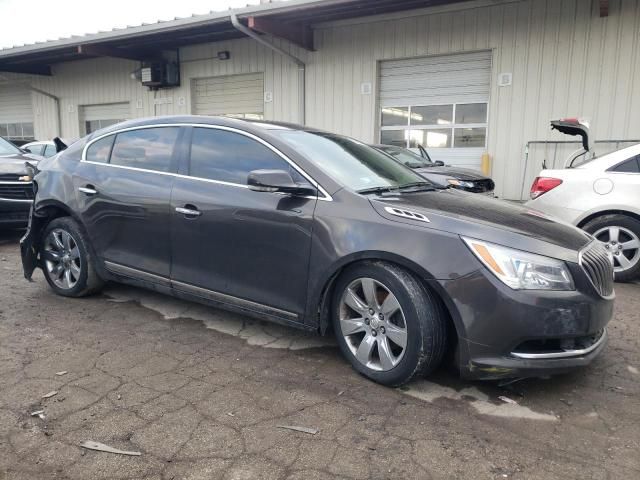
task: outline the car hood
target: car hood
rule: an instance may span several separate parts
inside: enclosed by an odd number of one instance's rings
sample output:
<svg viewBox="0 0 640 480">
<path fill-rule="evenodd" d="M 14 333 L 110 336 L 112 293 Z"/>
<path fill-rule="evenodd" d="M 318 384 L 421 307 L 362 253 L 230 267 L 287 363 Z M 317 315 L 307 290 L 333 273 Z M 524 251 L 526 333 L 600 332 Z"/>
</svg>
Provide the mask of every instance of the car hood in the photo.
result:
<svg viewBox="0 0 640 480">
<path fill-rule="evenodd" d="M 465 181 L 471 181 L 484 180 L 489 178 L 474 170 L 464 168 L 441 166 L 443 167 L 426 167 L 413 169 L 414 171 L 420 174 L 432 174 L 446 176 Z"/>
<path fill-rule="evenodd" d="M 12 155 L 6 155 L 0 156 L 0 174 L 25 174 L 29 173 L 25 165 L 26 161 L 36 166 L 42 159 L 42 157 L 36 155 L 26 154 L 14 154 Z"/>
<path fill-rule="evenodd" d="M 440 190 L 431 192 L 411 193 L 389 197 L 379 196 L 373 197 L 372 204 L 379 213 L 390 220 L 416 224 L 420 223 L 422 227 L 433 228 L 500 244 L 514 248 L 573 261 L 577 261 L 577 252 L 593 240 L 589 235 L 567 223 L 561 222 L 536 211 L 513 203 L 455 190 Z M 429 219 L 428 223 L 404 219 L 392 214 L 384 208 L 388 206 L 400 208 L 423 214 Z M 561 247 L 562 251 L 558 251 L 557 247 Z"/>
</svg>

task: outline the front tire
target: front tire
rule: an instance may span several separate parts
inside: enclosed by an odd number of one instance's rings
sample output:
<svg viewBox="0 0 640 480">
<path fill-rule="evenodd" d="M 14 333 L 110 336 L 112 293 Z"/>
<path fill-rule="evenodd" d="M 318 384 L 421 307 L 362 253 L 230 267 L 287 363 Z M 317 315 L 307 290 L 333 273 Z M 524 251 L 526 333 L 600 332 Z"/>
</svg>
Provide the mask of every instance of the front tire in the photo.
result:
<svg viewBox="0 0 640 480">
<path fill-rule="evenodd" d="M 604 243 L 606 248 L 613 254 L 614 264 L 615 280 L 621 282 L 631 281 L 640 277 L 640 220 L 624 215 L 605 215 L 596 218 L 587 223 L 583 228 L 598 240 Z"/>
<path fill-rule="evenodd" d="M 390 386 L 402 385 L 417 375 L 427 375 L 440 365 L 446 346 L 446 324 L 441 305 L 437 298 L 411 274 L 400 267 L 383 262 L 366 262 L 351 267 L 341 275 L 334 290 L 332 309 L 333 324 L 339 346 L 343 354 L 357 371 L 376 382 Z"/>
<path fill-rule="evenodd" d="M 87 239 L 77 222 L 68 216 L 52 220 L 44 230 L 40 250 L 40 254 L 44 275 L 51 288 L 59 295 L 70 297 L 81 297 L 97 292 L 103 286 L 103 282 L 97 274 Z"/>
</svg>

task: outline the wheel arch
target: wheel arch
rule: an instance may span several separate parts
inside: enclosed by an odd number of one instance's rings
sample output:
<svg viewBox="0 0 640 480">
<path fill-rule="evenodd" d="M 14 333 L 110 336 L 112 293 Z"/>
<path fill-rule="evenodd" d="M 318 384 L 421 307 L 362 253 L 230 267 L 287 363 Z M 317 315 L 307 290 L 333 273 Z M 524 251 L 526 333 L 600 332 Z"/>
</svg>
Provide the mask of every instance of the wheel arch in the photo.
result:
<svg viewBox="0 0 640 480">
<path fill-rule="evenodd" d="M 440 285 L 429 271 L 405 257 L 384 251 L 365 251 L 352 254 L 342 258 L 328 268 L 319 283 L 322 287 L 311 302 L 313 318 L 317 323 L 320 334 L 325 335 L 331 326 L 331 302 L 336 281 L 345 270 L 358 263 L 370 261 L 381 261 L 401 267 L 413 274 L 420 283 L 433 294 L 442 304 L 442 309 L 446 315 L 447 328 L 452 328 L 456 335 L 449 335 L 451 341 L 463 337 L 463 326 L 456 308 L 444 289 Z"/>
<path fill-rule="evenodd" d="M 600 210 L 596 212 L 592 212 L 580 220 L 577 224 L 577 228 L 582 228 L 591 221 L 599 217 L 610 215 L 624 215 L 637 220 L 640 221 L 640 214 L 626 210 L 620 209 L 607 209 L 605 210 Z"/>
</svg>

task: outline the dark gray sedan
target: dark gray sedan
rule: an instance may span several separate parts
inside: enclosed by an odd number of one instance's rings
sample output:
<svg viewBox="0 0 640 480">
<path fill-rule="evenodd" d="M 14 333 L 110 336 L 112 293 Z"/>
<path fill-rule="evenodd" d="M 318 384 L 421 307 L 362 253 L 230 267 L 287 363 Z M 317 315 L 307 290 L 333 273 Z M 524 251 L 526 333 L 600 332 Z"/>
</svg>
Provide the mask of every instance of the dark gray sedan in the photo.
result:
<svg viewBox="0 0 640 480">
<path fill-rule="evenodd" d="M 357 371 L 382 384 L 397 385 L 436 369 L 448 349 L 464 376 L 485 379 L 548 375 L 588 364 L 603 350 L 613 306 L 613 270 L 605 249 L 585 232 L 526 209 L 481 196 L 449 189 L 438 189 L 411 170 L 368 145 L 340 135 L 295 126 L 201 117 L 168 117 L 126 122 L 94 133 L 41 164 L 35 179 L 37 193 L 29 231 L 21 243 L 26 278 L 39 266 L 53 291 L 74 298 L 98 291 L 107 279 L 122 282 L 324 334 L 333 330 L 342 351 Z"/>
</svg>

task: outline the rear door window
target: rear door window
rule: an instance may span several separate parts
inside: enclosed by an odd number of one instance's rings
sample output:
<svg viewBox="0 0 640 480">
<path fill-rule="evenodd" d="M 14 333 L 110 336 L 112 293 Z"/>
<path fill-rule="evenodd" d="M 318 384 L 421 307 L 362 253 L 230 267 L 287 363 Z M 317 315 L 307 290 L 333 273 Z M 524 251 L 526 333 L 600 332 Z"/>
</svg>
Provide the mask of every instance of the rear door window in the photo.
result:
<svg viewBox="0 0 640 480">
<path fill-rule="evenodd" d="M 267 147 L 255 140 L 244 135 L 224 130 L 205 128 L 194 128 L 191 147 L 189 176 L 231 183 L 245 185 L 250 172 L 259 169 L 274 169 L 290 171 L 294 176 L 293 169 L 284 159 Z M 293 179 L 300 179 L 299 175 Z"/>
<path fill-rule="evenodd" d="M 112 148 L 115 137 L 115 135 L 110 135 L 94 142 L 87 150 L 86 155 L 86 160 L 88 161 L 100 163 L 108 163 Z"/>
<path fill-rule="evenodd" d="M 47 157 L 53 156 L 56 152 L 56 148 L 55 145 L 47 144 L 45 147 L 44 152 L 44 156 Z"/>
<path fill-rule="evenodd" d="M 610 169 L 610 171 L 621 173 L 640 173 L 640 160 L 638 156 L 632 158 L 622 162 Z"/>
<path fill-rule="evenodd" d="M 170 172 L 174 170 L 172 163 L 174 150 L 180 129 L 179 127 L 156 127 L 117 133 L 111 153 L 110 164 L 161 172 Z"/>
</svg>

